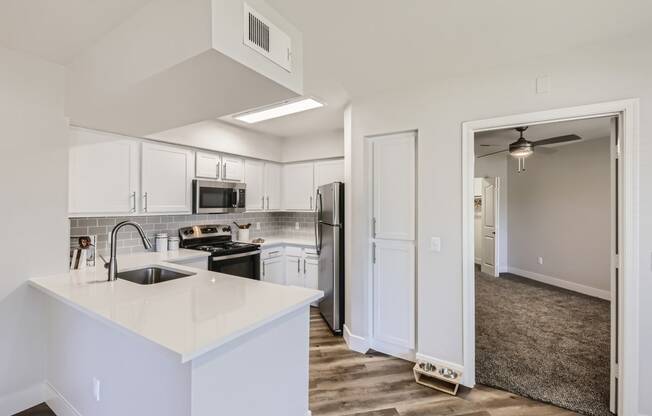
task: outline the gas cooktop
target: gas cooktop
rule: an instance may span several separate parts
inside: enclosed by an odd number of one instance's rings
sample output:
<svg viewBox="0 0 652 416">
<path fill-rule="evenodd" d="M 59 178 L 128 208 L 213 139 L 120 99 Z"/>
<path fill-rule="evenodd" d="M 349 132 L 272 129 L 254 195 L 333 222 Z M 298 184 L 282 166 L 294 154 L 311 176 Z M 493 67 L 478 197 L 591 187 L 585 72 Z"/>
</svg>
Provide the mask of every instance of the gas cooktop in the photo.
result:
<svg viewBox="0 0 652 416">
<path fill-rule="evenodd" d="M 181 239 L 181 245 L 183 248 L 200 250 L 210 252 L 214 256 L 221 256 L 259 250 L 259 246 L 255 244 L 238 242 L 232 241 L 230 225 L 204 225 L 182 228 L 178 231 Z"/>
</svg>

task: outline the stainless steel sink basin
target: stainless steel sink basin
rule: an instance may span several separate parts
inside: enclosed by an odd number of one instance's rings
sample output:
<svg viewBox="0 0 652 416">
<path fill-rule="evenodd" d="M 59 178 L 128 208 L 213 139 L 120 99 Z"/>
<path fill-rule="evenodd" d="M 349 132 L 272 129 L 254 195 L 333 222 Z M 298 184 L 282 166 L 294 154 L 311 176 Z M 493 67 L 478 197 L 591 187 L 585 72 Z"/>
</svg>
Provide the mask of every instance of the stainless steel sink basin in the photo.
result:
<svg viewBox="0 0 652 416">
<path fill-rule="evenodd" d="M 117 278 L 143 285 L 149 285 L 177 279 L 194 275 L 195 273 L 182 272 L 158 266 L 150 266 L 145 268 L 121 272 L 117 273 Z"/>
</svg>

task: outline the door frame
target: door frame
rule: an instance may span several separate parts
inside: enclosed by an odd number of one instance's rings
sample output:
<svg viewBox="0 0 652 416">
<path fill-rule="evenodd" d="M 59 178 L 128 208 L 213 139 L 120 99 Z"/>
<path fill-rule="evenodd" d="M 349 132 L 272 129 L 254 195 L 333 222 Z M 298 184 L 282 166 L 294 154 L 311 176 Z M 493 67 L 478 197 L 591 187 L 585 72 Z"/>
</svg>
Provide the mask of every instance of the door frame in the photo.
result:
<svg viewBox="0 0 652 416">
<path fill-rule="evenodd" d="M 620 340 L 619 381 L 619 415 L 635 415 L 638 411 L 639 381 L 639 305 L 638 295 L 639 245 L 639 218 L 638 211 L 639 189 L 639 98 L 630 99 L 534 112 L 466 122 L 462 124 L 462 222 L 463 326 L 464 373 L 462 384 L 472 388 L 475 384 L 475 293 L 474 270 L 474 230 L 473 183 L 475 163 L 474 133 L 491 130 L 513 128 L 522 125 L 532 125 L 605 116 L 618 116 L 622 126 L 621 148 L 622 174 L 622 186 L 620 218 L 622 251 L 619 260 L 623 278 L 619 309 L 622 325 L 622 336 Z"/>
</svg>

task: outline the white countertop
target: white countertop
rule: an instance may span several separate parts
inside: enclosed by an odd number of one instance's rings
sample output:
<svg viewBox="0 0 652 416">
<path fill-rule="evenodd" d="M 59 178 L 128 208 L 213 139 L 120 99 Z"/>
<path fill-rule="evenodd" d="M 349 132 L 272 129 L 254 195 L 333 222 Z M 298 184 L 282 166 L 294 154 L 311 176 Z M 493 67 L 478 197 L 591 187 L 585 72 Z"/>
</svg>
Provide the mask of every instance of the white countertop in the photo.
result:
<svg viewBox="0 0 652 416">
<path fill-rule="evenodd" d="M 279 245 L 293 245 L 306 247 L 315 248 L 315 241 L 314 236 L 291 236 L 276 236 L 262 237 L 265 241 L 264 243 L 260 244 L 263 249 L 269 247 Z M 247 242 L 252 242 L 251 240 Z"/>
<path fill-rule="evenodd" d="M 204 252 L 182 249 L 174 252 L 158 253 L 146 253 L 118 256 L 118 268 L 122 271 L 153 265 L 159 265 L 176 270 L 197 273 L 192 276 L 152 285 L 141 285 L 120 279 L 113 282 L 106 282 L 107 272 L 102 266 L 46 277 L 29 279 L 30 285 L 63 302 L 105 323 L 141 336 L 179 354 L 182 362 L 186 362 L 322 298 L 323 292 L 291 286 L 285 286 L 196 269 L 168 262 L 205 257 L 210 254 Z"/>
</svg>

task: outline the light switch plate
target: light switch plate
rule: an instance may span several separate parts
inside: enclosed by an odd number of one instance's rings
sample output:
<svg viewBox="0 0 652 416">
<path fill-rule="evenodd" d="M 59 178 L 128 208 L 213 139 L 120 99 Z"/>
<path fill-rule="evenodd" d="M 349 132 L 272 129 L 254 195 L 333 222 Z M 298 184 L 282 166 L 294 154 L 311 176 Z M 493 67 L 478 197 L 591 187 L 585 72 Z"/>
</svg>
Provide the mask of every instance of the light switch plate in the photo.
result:
<svg viewBox="0 0 652 416">
<path fill-rule="evenodd" d="M 439 237 L 431 237 L 430 244 L 430 250 L 436 252 L 440 252 L 441 250 L 441 238 Z"/>
</svg>

